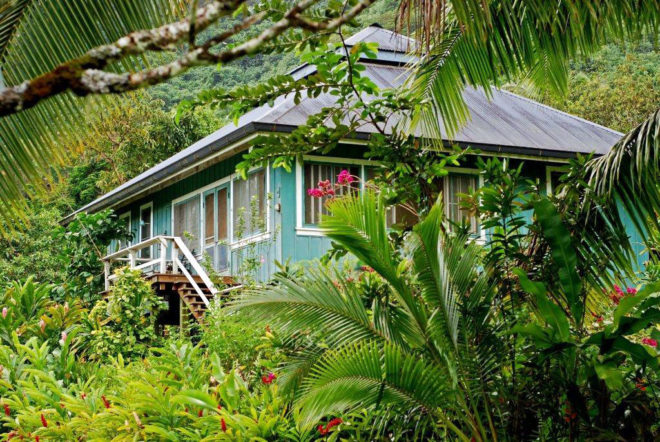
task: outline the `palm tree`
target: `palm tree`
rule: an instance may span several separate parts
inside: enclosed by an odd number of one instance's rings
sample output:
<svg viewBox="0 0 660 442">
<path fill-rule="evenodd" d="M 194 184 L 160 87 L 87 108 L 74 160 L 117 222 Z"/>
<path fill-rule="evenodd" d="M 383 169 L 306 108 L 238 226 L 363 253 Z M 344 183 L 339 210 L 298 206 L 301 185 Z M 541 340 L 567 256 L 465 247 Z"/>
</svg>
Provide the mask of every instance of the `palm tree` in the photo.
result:
<svg viewBox="0 0 660 442">
<path fill-rule="evenodd" d="M 437 204 L 411 234 L 410 261 L 397 253 L 388 237 L 385 214 L 386 206 L 381 197 L 371 191 L 358 198 L 340 198 L 331 204 L 332 215 L 323 219 L 324 233 L 347 250 L 386 281 L 388 289 L 378 296 L 362 298 L 356 284 L 345 280 L 341 273 L 322 267 L 311 269 L 298 279 L 278 278 L 275 285 L 248 293 L 236 305 L 268 319 L 285 337 L 294 337 L 305 331 L 304 345 L 297 341 L 298 351 L 284 369 L 280 381 L 289 386 L 297 386 L 297 403 L 302 409 L 302 424 L 310 427 L 324 416 L 359 407 L 371 406 L 419 412 L 451 429 L 463 440 L 469 440 L 472 435 L 483 441 L 496 434 L 490 411 L 496 408 L 485 391 L 492 391 L 502 352 L 500 341 L 495 338 L 499 327 L 491 319 L 494 290 L 481 266 L 479 246 L 462 236 L 452 237 L 444 233 L 442 225 L 442 206 Z M 453 423 L 458 417 L 464 424 L 460 428 Z"/>
</svg>

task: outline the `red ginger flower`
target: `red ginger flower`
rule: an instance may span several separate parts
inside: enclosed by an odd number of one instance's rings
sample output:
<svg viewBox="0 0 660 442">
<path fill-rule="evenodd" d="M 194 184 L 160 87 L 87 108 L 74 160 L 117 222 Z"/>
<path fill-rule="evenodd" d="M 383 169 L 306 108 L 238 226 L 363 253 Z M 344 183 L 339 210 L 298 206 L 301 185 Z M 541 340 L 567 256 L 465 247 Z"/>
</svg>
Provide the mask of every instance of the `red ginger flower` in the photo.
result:
<svg viewBox="0 0 660 442">
<path fill-rule="evenodd" d="M 198 417 L 202 417 L 203 415 L 203 410 L 199 410 L 198 415 Z"/>
<path fill-rule="evenodd" d="M 41 418 L 41 422 L 43 426 L 44 427 L 48 427 L 48 424 L 46 418 L 45 419 L 43 412 L 40 417 Z"/>
<path fill-rule="evenodd" d="M 324 425 L 318 425 L 317 429 L 321 435 L 325 435 L 328 434 L 331 429 L 336 426 L 340 425 L 343 421 L 341 418 L 333 418 L 333 419 L 329 421 L 325 427 L 322 426 Z"/>
<path fill-rule="evenodd" d="M 643 338 L 641 342 L 646 345 L 653 347 L 657 347 L 658 344 L 657 340 L 650 338 Z"/>
<path fill-rule="evenodd" d="M 40 438 L 37 434 L 35 437 L 35 442 L 39 442 L 40 440 Z"/>
<path fill-rule="evenodd" d="M 109 409 L 111 407 L 110 403 L 103 394 L 101 397 L 104 405 L 106 409 Z"/>
<path fill-rule="evenodd" d="M 225 421 L 224 418 L 221 418 L 221 428 L 223 432 L 226 432 L 227 430 L 227 426 Z"/>
</svg>

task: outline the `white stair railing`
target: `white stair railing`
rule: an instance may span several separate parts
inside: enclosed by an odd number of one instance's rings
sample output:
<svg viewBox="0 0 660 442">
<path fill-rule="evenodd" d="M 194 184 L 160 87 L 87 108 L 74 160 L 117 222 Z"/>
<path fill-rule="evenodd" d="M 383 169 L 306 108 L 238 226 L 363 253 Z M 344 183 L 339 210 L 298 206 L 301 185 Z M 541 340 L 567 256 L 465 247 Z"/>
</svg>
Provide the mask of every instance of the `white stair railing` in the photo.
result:
<svg viewBox="0 0 660 442">
<path fill-rule="evenodd" d="M 179 257 L 180 252 L 208 289 L 211 294 L 216 295 L 218 291 L 204 269 L 180 237 L 159 235 L 108 255 L 103 258 L 105 279 L 105 291 L 109 290 L 112 282 L 118 277 L 111 272 L 113 263 L 121 262 L 133 269 L 140 269 L 144 274 L 147 270 L 156 271 L 163 274 L 168 273 L 168 264 L 171 264 L 171 274 L 183 274 L 207 307 L 209 307 L 209 301 L 191 273 Z M 140 252 L 149 248 L 151 251 L 149 259 L 140 257 Z M 157 245 L 159 249 L 158 257 L 153 257 Z"/>
</svg>

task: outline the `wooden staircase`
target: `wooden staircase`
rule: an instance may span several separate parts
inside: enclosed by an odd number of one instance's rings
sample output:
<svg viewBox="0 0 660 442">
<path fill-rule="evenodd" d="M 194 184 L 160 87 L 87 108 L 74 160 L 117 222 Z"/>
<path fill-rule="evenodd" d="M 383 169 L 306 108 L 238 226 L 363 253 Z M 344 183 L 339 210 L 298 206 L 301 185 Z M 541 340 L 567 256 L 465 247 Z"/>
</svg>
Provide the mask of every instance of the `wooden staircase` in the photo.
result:
<svg viewBox="0 0 660 442">
<path fill-rule="evenodd" d="M 203 323 L 205 314 L 214 299 L 220 296 L 227 296 L 229 292 L 241 287 L 235 283 L 231 277 L 224 277 L 223 284 L 225 288 L 218 290 L 204 269 L 190 251 L 181 238 L 161 235 L 128 247 L 103 258 L 105 273 L 105 287 L 104 296 L 109 293 L 116 275 L 112 273 L 113 265 L 127 265 L 131 268 L 142 270 L 144 278 L 151 282 L 153 288 L 158 295 L 167 301 L 170 307 L 166 315 L 171 320 L 171 311 L 177 310 L 179 316 L 178 323 L 183 324 L 186 318 L 184 312 L 188 310 L 197 322 Z M 153 252 L 147 256 L 154 256 L 153 250 L 157 249 L 157 256 L 150 258 L 140 258 L 140 252 L 147 248 Z"/>
<path fill-rule="evenodd" d="M 164 273 L 153 273 L 144 277 L 150 281 L 155 292 L 160 296 L 167 299 L 172 296 L 177 296 L 181 302 L 181 306 L 186 306 L 190 313 L 197 322 L 203 323 L 206 311 L 208 307 L 196 289 L 186 276 L 180 274 Z M 223 283 L 227 288 L 215 293 L 204 283 L 201 277 L 197 276 L 193 276 L 195 282 L 210 304 L 214 301 L 215 297 L 219 297 L 228 296 L 228 293 L 238 287 L 231 277 L 224 277 Z"/>
</svg>

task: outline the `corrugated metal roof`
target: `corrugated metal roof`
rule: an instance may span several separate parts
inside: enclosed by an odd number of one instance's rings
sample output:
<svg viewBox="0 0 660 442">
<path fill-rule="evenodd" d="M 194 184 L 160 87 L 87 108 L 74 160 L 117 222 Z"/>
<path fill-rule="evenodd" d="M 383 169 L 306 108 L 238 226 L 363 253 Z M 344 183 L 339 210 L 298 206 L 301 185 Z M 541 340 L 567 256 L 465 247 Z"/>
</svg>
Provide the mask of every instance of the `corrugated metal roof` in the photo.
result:
<svg viewBox="0 0 660 442">
<path fill-rule="evenodd" d="M 562 158 L 573 156 L 577 153 L 591 153 L 604 154 L 622 137 L 621 133 L 508 92 L 493 88 L 491 99 L 481 90 L 468 87 L 463 94 L 470 113 L 470 120 L 450 141 L 494 151 Z M 78 211 L 94 211 L 112 206 L 144 190 L 156 182 L 170 177 L 256 131 L 262 130 L 287 131 L 306 122 L 307 117 L 334 103 L 335 98 L 327 93 L 315 98 L 304 98 L 296 105 L 292 96 L 278 98 L 271 106 L 265 105 L 248 112 L 240 118 L 237 125 L 229 124 L 118 187 Z M 405 51 L 410 45 L 412 40 L 376 26 L 370 26 L 346 40 L 349 45 L 361 41 L 376 41 L 385 51 Z M 366 74 L 381 88 L 399 87 L 409 73 L 406 67 L 392 65 L 388 56 L 386 65 L 376 60 L 366 63 Z M 374 131 L 373 127 L 366 126 L 356 135 L 363 137 Z M 447 138 L 443 127 L 443 139 Z M 307 66 L 305 73 L 311 72 Z"/>
</svg>

